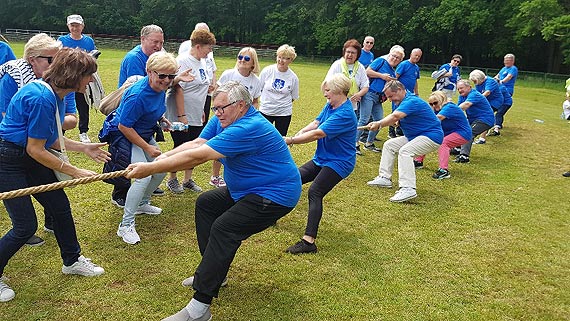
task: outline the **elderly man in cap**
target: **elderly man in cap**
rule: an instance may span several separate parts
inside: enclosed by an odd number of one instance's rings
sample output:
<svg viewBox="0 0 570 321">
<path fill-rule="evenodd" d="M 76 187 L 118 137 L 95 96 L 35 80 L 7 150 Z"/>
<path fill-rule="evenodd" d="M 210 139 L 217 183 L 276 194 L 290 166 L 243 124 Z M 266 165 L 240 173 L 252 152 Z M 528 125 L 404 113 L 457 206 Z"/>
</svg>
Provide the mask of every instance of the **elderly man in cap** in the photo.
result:
<svg viewBox="0 0 570 321">
<path fill-rule="evenodd" d="M 64 47 L 81 49 L 87 52 L 90 52 L 96 49 L 94 41 L 90 36 L 85 35 L 82 33 L 85 26 L 83 16 L 76 14 L 72 14 L 67 17 L 67 26 L 70 32 L 69 34 L 59 37 L 58 39 Z M 89 105 L 87 102 L 83 93 L 76 92 L 75 95 L 76 106 L 79 116 L 79 138 L 82 143 L 90 143 L 91 141 L 87 133 L 89 129 Z"/>
</svg>

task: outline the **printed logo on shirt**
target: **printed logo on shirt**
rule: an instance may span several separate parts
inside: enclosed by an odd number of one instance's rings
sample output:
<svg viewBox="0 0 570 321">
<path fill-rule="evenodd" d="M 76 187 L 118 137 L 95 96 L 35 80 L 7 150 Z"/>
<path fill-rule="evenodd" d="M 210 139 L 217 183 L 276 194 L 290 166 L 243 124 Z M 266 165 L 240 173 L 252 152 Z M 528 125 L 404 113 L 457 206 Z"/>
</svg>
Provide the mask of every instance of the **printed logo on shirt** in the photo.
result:
<svg viewBox="0 0 570 321">
<path fill-rule="evenodd" d="M 207 79 L 206 73 L 204 69 L 201 68 L 199 69 L 200 79 L 203 81 Z"/>
<path fill-rule="evenodd" d="M 275 81 L 273 83 L 272 87 L 277 90 L 283 89 L 285 85 L 285 81 L 280 79 L 275 79 Z"/>
</svg>

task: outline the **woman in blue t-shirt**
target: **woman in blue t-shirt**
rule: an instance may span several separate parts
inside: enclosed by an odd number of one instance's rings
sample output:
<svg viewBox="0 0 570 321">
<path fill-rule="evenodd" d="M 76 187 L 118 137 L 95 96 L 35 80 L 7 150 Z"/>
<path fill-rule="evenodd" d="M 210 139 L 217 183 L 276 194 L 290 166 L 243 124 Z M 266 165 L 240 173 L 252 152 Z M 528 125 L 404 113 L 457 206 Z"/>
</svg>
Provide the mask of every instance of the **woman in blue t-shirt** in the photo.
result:
<svg viewBox="0 0 570 321">
<path fill-rule="evenodd" d="M 504 97 L 501 90 L 499 82 L 495 79 L 491 77 L 485 75 L 481 70 L 475 69 L 470 74 L 469 78 L 475 85 L 476 90 L 486 97 L 494 112 L 496 113 L 500 110 L 502 106 L 504 101 Z M 486 139 L 487 133 L 485 130 L 480 136 L 480 138 L 473 143 L 477 144 L 486 144 Z"/>
<path fill-rule="evenodd" d="M 438 150 L 439 166 L 438 170 L 431 176 L 435 179 L 451 178 L 448 168 L 449 162 L 450 149 L 461 146 L 471 140 L 471 129 L 468 121 L 463 111 L 455 104 L 447 100 L 446 94 L 441 91 L 435 91 L 428 97 L 428 102 L 434 111 L 437 117 L 441 121 L 441 125 L 444 135 L 443 141 Z M 414 159 L 422 165 L 425 155 L 424 154 Z"/>
<path fill-rule="evenodd" d="M 353 83 L 344 74 L 336 73 L 322 83 L 321 88 L 327 101 L 323 109 L 316 119 L 302 129 L 293 137 L 286 137 L 285 141 L 288 145 L 303 144 L 317 140 L 317 148 L 313 159 L 299 167 L 302 183 L 313 182 L 309 189 L 309 213 L 305 233 L 301 240 L 287 249 L 286 251 L 292 254 L 309 253 L 316 252 L 317 248 L 315 244 L 319 224 L 322 217 L 323 205 L 323 198 L 341 181 L 353 171 L 356 161 L 356 151 L 353 147 L 357 121 L 351 102 L 347 97 Z"/>
<path fill-rule="evenodd" d="M 96 60 L 83 51 L 75 49 L 62 49 L 54 56 L 50 67 L 43 74 L 44 81 L 34 81 L 25 86 L 16 93 L 7 108 L 5 117 L 0 124 L 0 177 L 0 192 L 53 183 L 57 181 L 54 170 L 61 172 L 75 178 L 85 177 L 95 175 L 93 171 L 79 168 L 63 161 L 49 152 L 48 148 L 60 148 L 59 139 L 63 138 L 68 150 L 82 152 L 98 162 L 106 162 L 109 158 L 109 153 L 99 148 L 106 144 L 87 144 L 64 138 L 55 118 L 64 119 L 63 99 L 69 92 L 83 91 L 97 69 Z M 105 273 L 103 269 L 81 255 L 69 201 L 63 188 L 53 191 L 37 194 L 33 197 L 45 208 L 49 209 L 54 221 L 53 228 L 63 261 L 62 273 L 95 276 Z M 8 261 L 26 242 L 37 230 L 37 218 L 30 196 L 24 196 L 3 201 L 12 223 L 12 227 L 0 240 L 0 274 L 1 276 Z M 9 301 L 16 295 L 0 278 L 0 302 Z"/>
</svg>

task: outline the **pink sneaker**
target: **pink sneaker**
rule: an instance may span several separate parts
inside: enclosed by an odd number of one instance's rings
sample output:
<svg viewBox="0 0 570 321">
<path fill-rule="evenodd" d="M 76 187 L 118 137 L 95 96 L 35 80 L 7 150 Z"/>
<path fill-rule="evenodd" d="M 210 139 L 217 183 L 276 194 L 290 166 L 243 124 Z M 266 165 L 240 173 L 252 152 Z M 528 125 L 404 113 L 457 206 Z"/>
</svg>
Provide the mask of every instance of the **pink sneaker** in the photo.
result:
<svg viewBox="0 0 570 321">
<path fill-rule="evenodd" d="M 209 184 L 217 188 L 226 186 L 226 184 L 224 180 L 221 176 L 211 176 L 211 180 L 210 180 Z"/>
</svg>

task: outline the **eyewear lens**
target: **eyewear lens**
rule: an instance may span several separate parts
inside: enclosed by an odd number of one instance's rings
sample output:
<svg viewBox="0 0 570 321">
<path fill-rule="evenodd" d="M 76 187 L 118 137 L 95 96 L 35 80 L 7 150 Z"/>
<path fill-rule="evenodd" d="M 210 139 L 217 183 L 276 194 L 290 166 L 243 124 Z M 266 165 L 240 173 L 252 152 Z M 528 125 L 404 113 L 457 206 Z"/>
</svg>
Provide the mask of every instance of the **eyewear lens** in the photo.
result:
<svg viewBox="0 0 570 321">
<path fill-rule="evenodd" d="M 176 74 L 163 74 L 159 73 L 156 71 L 154 71 L 161 80 L 164 79 L 168 77 L 169 80 L 173 80 L 176 76 Z"/>
<path fill-rule="evenodd" d="M 243 56 L 245 55 L 238 55 L 238 60 L 246 60 L 244 61 L 249 62 L 251 59 L 251 57 L 247 55 Z"/>
</svg>

